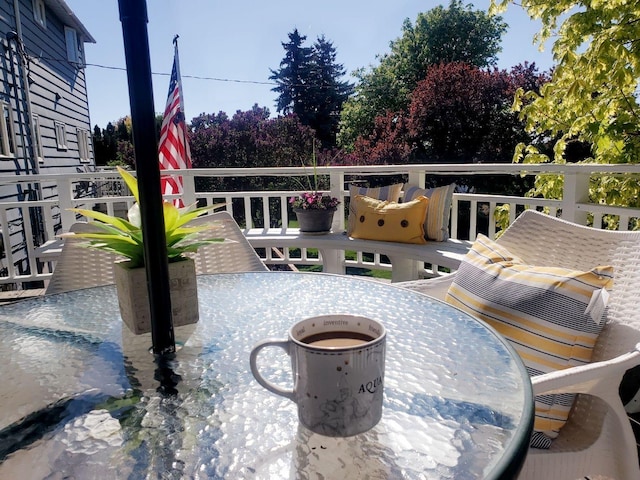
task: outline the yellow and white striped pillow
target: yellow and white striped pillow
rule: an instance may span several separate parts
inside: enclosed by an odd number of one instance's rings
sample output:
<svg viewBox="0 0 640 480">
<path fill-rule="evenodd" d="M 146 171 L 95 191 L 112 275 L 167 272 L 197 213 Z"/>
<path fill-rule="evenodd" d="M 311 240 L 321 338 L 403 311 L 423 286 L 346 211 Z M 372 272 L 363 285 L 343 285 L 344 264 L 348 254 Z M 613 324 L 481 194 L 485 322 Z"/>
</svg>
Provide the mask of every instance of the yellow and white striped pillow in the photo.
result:
<svg viewBox="0 0 640 480">
<path fill-rule="evenodd" d="M 449 232 L 450 214 L 453 194 L 456 186 L 455 184 L 450 184 L 445 186 L 427 189 L 423 189 L 415 186 L 409 187 L 405 190 L 403 202 L 408 202 L 420 196 L 426 196 L 429 200 L 429 206 L 424 226 L 426 235 L 429 240 L 442 241 L 448 240 L 449 236 Z"/>
<path fill-rule="evenodd" d="M 613 284 L 613 266 L 598 266 L 589 271 L 578 271 L 557 267 L 532 266 L 525 263 L 506 249 L 483 235 L 479 235 L 462 263 L 446 296 L 446 301 L 485 321 L 508 339 L 521 358 L 531 376 L 589 363 L 597 338 L 603 327 L 602 315 L 606 306 L 601 289 L 610 289 Z M 539 395 L 535 399 L 536 414 L 532 446 L 547 448 L 566 422 L 574 399 L 574 394 Z"/>
</svg>

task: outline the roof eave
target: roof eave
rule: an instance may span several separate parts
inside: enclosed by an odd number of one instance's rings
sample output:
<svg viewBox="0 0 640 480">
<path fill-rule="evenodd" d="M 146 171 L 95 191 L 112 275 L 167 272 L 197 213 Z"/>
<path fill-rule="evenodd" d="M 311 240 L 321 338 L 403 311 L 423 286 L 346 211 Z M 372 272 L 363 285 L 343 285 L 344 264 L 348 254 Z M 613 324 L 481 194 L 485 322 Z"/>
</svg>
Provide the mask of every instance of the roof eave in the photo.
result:
<svg viewBox="0 0 640 480">
<path fill-rule="evenodd" d="M 86 43 L 96 43 L 96 41 L 64 0 L 45 0 L 45 2 L 50 9 L 66 24 L 74 28 L 79 31 L 82 37 L 82 41 Z"/>
</svg>

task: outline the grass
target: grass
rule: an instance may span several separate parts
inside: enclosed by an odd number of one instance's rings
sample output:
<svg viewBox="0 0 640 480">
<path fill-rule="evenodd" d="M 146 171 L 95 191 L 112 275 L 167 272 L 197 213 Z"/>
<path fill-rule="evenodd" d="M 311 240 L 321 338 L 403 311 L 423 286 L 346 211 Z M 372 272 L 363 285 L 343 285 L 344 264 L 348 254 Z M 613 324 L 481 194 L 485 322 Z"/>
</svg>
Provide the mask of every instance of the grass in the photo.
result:
<svg viewBox="0 0 640 480">
<path fill-rule="evenodd" d="M 391 271 L 370 269 L 354 267 L 347 267 L 345 272 L 349 275 L 365 276 L 375 278 L 390 280 L 392 275 Z M 311 272 L 322 272 L 322 266 L 316 265 L 302 265 L 297 267 L 300 271 Z M 307 249 L 307 257 L 318 258 L 319 254 L 317 249 Z M 357 255 L 355 251 L 345 251 L 345 258 L 351 260 L 355 260 Z M 294 256 L 298 256 L 300 253 L 300 249 L 292 249 L 289 250 Z M 368 254 L 365 254 L 365 260 L 372 260 L 372 256 Z"/>
<path fill-rule="evenodd" d="M 390 280 L 392 274 L 390 271 L 351 267 L 347 267 L 346 273 L 350 275 L 355 275 Z M 301 265 L 297 267 L 300 271 L 311 272 L 322 272 L 322 266 L 314 265 Z M 307 249 L 307 256 L 313 258 L 319 258 L 319 254 L 317 249 Z M 355 251 L 345 251 L 345 255 L 346 259 L 355 260 L 357 255 Z M 288 228 L 299 228 L 298 220 L 294 219 L 289 219 Z M 290 251 L 294 257 L 300 255 L 300 249 L 295 248 L 291 248 Z M 365 260 L 373 261 L 373 256 L 368 254 L 364 254 Z"/>
</svg>

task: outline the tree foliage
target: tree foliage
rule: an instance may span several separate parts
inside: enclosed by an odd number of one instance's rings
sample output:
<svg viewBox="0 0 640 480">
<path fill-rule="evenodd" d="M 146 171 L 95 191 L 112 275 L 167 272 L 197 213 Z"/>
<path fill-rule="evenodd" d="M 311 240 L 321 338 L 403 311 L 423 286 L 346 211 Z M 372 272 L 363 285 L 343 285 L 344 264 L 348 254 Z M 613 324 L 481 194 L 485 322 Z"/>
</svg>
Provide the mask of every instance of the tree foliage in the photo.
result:
<svg viewBox="0 0 640 480">
<path fill-rule="evenodd" d="M 640 34 L 640 10 L 637 3 L 624 0 L 591 1 L 581 0 L 524 0 L 519 3 L 533 19 L 542 21 L 542 28 L 534 39 L 541 44 L 553 38 L 553 54 L 556 64 L 551 80 L 538 92 L 519 90 L 515 105 L 530 131 L 551 136 L 557 140 L 554 147 L 553 162 L 566 163 L 567 146 L 576 140 L 590 146 L 590 154 L 584 159 L 601 163 L 637 163 L 640 156 L 640 106 L 638 102 L 640 71 L 640 50 L 637 45 Z M 602 178 L 592 181 L 592 201 L 639 206 L 640 190 L 638 179 L 615 180 Z M 534 146 L 521 144 L 515 159 L 527 162 L 545 162 L 551 160 Z M 561 195 L 562 182 L 550 183 L 541 178 L 534 193 L 557 198 Z M 492 0 L 492 11 L 503 11 L 512 0 Z"/>
<path fill-rule="evenodd" d="M 346 73 L 343 65 L 338 63 L 336 50 L 332 43 L 323 36 L 319 37 L 312 47 L 304 47 L 305 38 L 295 29 L 288 34 L 289 42 L 281 44 L 285 50 L 285 55 L 277 71 L 272 70 L 269 78 L 278 84 L 272 90 L 278 93 L 277 111 L 286 114 L 295 113 L 303 125 L 307 125 L 314 129 L 317 137 L 325 147 L 335 146 L 341 107 L 353 90 L 353 84 L 340 80 Z"/>
<path fill-rule="evenodd" d="M 360 137 L 355 141 L 354 155 L 368 164 L 398 164 L 409 163 L 412 158 L 412 143 L 409 136 L 409 130 L 407 124 L 407 119 L 403 112 L 393 112 L 387 111 L 386 115 L 380 115 L 375 118 L 373 131 L 368 137 Z"/>
<path fill-rule="evenodd" d="M 472 5 L 463 6 L 460 0 L 452 0 L 447 8 L 440 6 L 418 15 L 414 25 L 407 18 L 402 27 L 402 36 L 390 43 L 390 52 L 380 57 L 379 65 L 368 70 L 361 69 L 353 73 L 359 82 L 356 87 L 356 95 L 346 102 L 342 114 L 339 137 L 340 145 L 351 146 L 359 135 L 366 136 L 372 131 L 376 115 L 382 115 L 387 111 L 399 111 L 406 110 L 410 101 L 410 94 L 424 77 L 431 66 L 442 63 L 463 62 L 473 66 L 486 67 L 495 65 L 500 48 L 500 39 L 507 27 L 499 16 L 490 16 L 485 12 L 472 9 Z"/>
<path fill-rule="evenodd" d="M 517 88 L 524 87 L 538 90 L 547 79 L 546 74 L 538 74 L 535 64 L 516 65 L 510 72 L 505 71 L 481 69 L 462 63 L 450 63 L 433 66 L 411 95 L 411 102 L 406 112 L 387 113 L 376 117 L 373 133 L 356 141 L 354 153 L 360 157 L 369 158 L 372 163 L 403 163 L 502 162 L 510 162 L 516 145 L 521 142 L 535 141 L 538 146 L 542 139 L 534 139 L 525 132 L 523 125 L 511 108 L 514 93 Z"/>
<path fill-rule="evenodd" d="M 413 93 L 408 115 L 409 137 L 415 142 L 418 156 L 423 161 L 439 163 L 488 162 L 511 162 L 515 147 L 518 143 L 530 140 L 517 116 L 511 110 L 514 92 L 523 83 L 538 89 L 545 79 L 544 75 L 538 75 L 535 65 L 516 66 L 511 72 L 495 70 L 484 70 L 462 63 L 449 63 L 432 67 Z"/>
<path fill-rule="evenodd" d="M 301 190 L 309 187 L 312 175 L 312 157 L 317 139 L 309 126 L 303 125 L 297 115 L 293 114 L 270 118 L 269 109 L 256 105 L 247 112 L 238 111 L 231 117 L 222 111 L 217 114 L 202 114 L 192 120 L 189 137 L 194 168 L 213 168 L 220 167 L 249 168 L 279 166 L 308 166 L 309 175 L 308 179 L 285 177 L 227 177 L 223 178 L 207 177 L 196 178 L 196 189 L 205 191 Z M 348 163 L 342 152 L 331 149 L 322 149 L 317 151 L 316 160 L 318 165 Z M 263 207 L 255 198 L 251 207 L 256 225 L 261 223 Z M 243 203 L 238 199 L 233 203 L 234 216 L 240 220 L 244 219 L 245 211 Z M 270 205 L 272 226 L 277 226 L 280 218 L 280 205 Z M 328 184 L 323 178 L 319 188 L 328 188 Z"/>
<path fill-rule="evenodd" d="M 114 165 L 127 166 L 135 168 L 135 160 L 133 144 L 131 116 L 125 116 L 114 123 L 110 121 L 104 129 L 95 124 L 92 137 L 93 143 L 95 163 L 99 166 Z M 159 137 L 162 120 L 162 115 L 156 115 L 156 135 Z"/>
</svg>

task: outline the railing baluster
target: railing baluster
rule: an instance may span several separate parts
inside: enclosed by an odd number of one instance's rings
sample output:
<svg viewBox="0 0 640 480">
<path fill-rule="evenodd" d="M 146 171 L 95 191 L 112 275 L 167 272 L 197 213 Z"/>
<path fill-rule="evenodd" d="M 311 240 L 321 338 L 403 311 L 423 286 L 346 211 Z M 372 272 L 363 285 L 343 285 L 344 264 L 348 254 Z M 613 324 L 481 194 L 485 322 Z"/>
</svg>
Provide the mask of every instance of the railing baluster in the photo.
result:
<svg viewBox="0 0 640 480">
<path fill-rule="evenodd" d="M 545 208 L 552 216 L 560 212 L 564 219 L 586 224 L 587 218 L 593 218 L 595 227 L 601 227 L 605 215 L 619 216 L 620 229 L 629 229 L 631 221 L 640 218 L 640 209 L 590 204 L 588 196 L 589 177 L 599 174 L 614 174 L 619 175 L 640 173 L 640 165 L 522 165 L 514 164 L 502 165 L 472 164 L 432 165 L 396 165 L 320 167 L 317 172 L 330 182 L 329 193 L 339 198 L 342 203 L 339 213 L 334 216 L 333 230 L 338 233 L 344 230 L 348 195 L 346 175 L 381 176 L 398 173 L 406 174 L 411 185 L 424 186 L 426 168 L 433 175 L 487 175 L 502 172 L 510 175 L 548 173 L 563 175 L 565 187 L 562 200 L 518 197 L 514 196 L 455 193 L 452 205 L 450 234 L 451 238 L 458 238 L 468 232 L 459 232 L 458 223 L 461 213 L 470 207 L 469 238 L 474 239 L 477 233 L 477 205 L 489 204 L 489 218 L 488 235 L 494 236 L 497 228 L 494 222 L 494 214 L 499 205 L 509 205 L 509 222 L 514 221 L 517 212 L 524 208 Z M 77 206 L 89 208 L 99 207 L 108 213 L 124 215 L 116 205 L 131 206 L 133 200 L 113 171 L 84 173 L 33 175 L 22 178 L 6 175 L 0 176 L 0 186 L 33 183 L 46 185 L 47 191 L 57 195 L 38 201 L 3 202 L 0 206 L 1 237 L 5 245 L 5 257 L 1 263 L 10 275 L 0 278 L 0 283 L 17 283 L 36 279 L 34 275 L 18 275 L 17 263 L 21 262 L 20 269 L 30 268 L 31 272 L 38 272 L 33 242 L 27 241 L 24 253 L 16 254 L 18 239 L 32 238 L 27 224 L 31 220 L 25 216 L 25 226 L 15 225 L 9 229 L 9 222 L 19 221 L 18 213 L 40 210 L 43 216 L 43 232 L 47 240 L 53 240 L 59 223 L 66 232 L 77 216 L 67 209 Z M 225 208 L 233 214 L 232 201 L 242 200 L 240 213 L 244 210 L 247 230 L 255 227 L 251 201 L 262 201 L 262 215 L 265 220 L 264 228 L 269 228 L 278 211 L 285 229 L 289 222 L 288 198 L 300 192 L 294 190 L 274 192 L 259 191 L 253 192 L 195 192 L 196 178 L 215 178 L 281 176 L 299 177 L 310 173 L 298 167 L 250 169 L 241 168 L 202 169 L 182 171 L 185 189 L 183 199 L 187 205 L 198 199 L 203 199 L 209 204 L 223 201 L 227 204 Z M 306 248 L 299 249 L 300 256 L 292 255 L 289 248 L 284 248 L 282 257 L 269 250 L 265 255 L 268 263 L 318 265 L 323 261 L 310 255 Z M 338 257 L 344 253 L 339 249 L 335 258 L 332 250 L 324 253 L 333 255 L 328 260 L 334 269 L 342 265 L 389 270 L 391 266 L 381 263 L 380 255 L 374 255 L 372 261 L 365 261 L 362 252 L 356 252 L 355 259 L 346 261 Z M 80 182 L 94 184 L 98 187 L 78 199 L 72 198 L 75 186 Z M 428 272 L 424 265 L 418 265 L 421 272 Z M 46 279 L 46 275 L 37 275 L 38 279 Z"/>
</svg>

